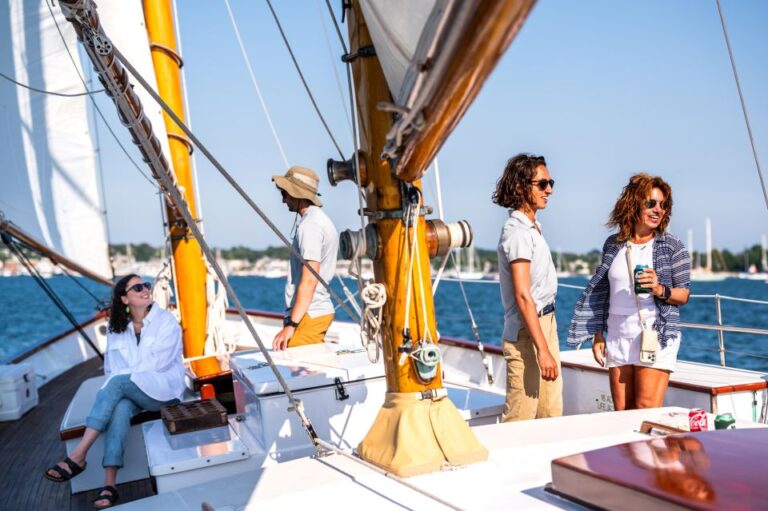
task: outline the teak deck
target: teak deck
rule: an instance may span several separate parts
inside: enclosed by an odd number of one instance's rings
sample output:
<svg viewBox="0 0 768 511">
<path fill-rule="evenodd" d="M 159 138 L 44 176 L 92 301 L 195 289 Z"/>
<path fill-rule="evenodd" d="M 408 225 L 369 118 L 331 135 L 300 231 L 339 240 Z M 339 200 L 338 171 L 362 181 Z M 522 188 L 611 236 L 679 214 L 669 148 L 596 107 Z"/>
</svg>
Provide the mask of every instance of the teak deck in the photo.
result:
<svg viewBox="0 0 768 511">
<path fill-rule="evenodd" d="M 70 483 L 56 483 L 43 478 L 45 468 L 64 458 L 66 454 L 64 444 L 59 438 L 59 424 L 71 399 L 82 381 L 102 373 L 101 359 L 95 359 L 79 365 L 61 375 L 41 388 L 39 404 L 18 421 L 0 423 L 0 494 L 2 498 L 0 508 L 11 510 L 93 510 L 92 501 L 98 495 L 96 490 L 70 496 Z M 120 504 L 153 495 L 152 487 L 149 479 L 119 485 Z M 89 466 L 87 470 L 103 470 L 98 466 Z"/>
</svg>

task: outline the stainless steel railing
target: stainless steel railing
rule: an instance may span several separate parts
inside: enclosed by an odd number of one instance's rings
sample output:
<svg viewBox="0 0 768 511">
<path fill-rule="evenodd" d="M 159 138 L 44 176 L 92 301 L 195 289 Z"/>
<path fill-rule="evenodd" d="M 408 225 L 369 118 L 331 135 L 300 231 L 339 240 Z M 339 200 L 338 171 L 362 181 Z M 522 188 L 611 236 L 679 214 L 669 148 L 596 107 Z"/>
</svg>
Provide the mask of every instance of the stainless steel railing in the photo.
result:
<svg viewBox="0 0 768 511">
<path fill-rule="evenodd" d="M 706 331 L 716 331 L 718 339 L 718 349 L 721 367 L 726 367 L 726 353 L 725 332 L 768 336 L 768 329 L 761 328 L 745 327 L 723 324 L 722 302 L 727 301 L 761 305 L 768 305 L 768 301 L 744 298 L 718 294 L 692 294 L 689 299 L 709 299 L 714 300 L 714 312 L 716 320 L 716 324 L 685 322 L 679 324 L 683 328 Z M 481 284 L 498 284 L 498 280 L 468 280 L 462 279 L 462 283 Z M 579 290 L 583 290 L 586 286 L 558 283 L 558 287 Z M 751 357 L 768 359 L 768 354 L 760 354 L 730 351 L 734 353 L 738 353 Z M 458 281 L 458 279 L 445 277 L 441 280 L 452 281 Z"/>
</svg>

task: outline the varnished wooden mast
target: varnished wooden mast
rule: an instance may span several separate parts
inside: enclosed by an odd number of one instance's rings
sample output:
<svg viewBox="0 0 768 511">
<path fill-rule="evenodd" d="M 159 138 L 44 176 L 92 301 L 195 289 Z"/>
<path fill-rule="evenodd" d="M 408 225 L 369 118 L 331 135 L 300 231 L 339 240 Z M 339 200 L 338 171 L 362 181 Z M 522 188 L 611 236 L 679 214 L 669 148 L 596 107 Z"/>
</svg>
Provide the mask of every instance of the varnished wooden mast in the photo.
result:
<svg viewBox="0 0 768 511">
<path fill-rule="evenodd" d="M 398 349 L 403 343 L 403 325 L 409 325 L 412 339 L 416 341 L 424 336 L 424 331 L 429 330 L 432 339 L 437 341 L 431 286 L 431 272 L 425 235 L 425 219 L 419 216 L 419 258 L 414 262 L 411 289 L 406 289 L 408 274 L 407 258 L 403 257 L 404 248 L 408 243 L 402 218 L 388 218 L 376 220 L 376 224 L 382 245 L 382 258 L 374 263 L 376 281 L 384 284 L 387 291 L 387 298 L 382 329 L 385 369 L 389 392 L 413 392 L 442 388 L 441 372 L 438 367 L 436 378 L 426 385 L 418 380 L 412 362 L 400 366 Z M 388 163 L 379 158 L 385 143 L 385 136 L 392 123 L 391 114 L 376 109 L 379 102 L 391 102 L 391 98 L 379 60 L 375 57 L 362 57 L 355 60 L 352 65 L 354 74 L 360 125 L 361 148 L 367 169 L 369 184 L 366 190 L 368 210 L 377 211 L 397 211 L 403 209 L 402 182 L 393 177 Z M 348 11 L 350 48 L 351 52 L 373 44 L 358 3 L 354 2 L 353 8 Z M 425 280 L 425 301 L 420 298 L 418 265 Z M 409 317 L 405 317 L 405 301 L 409 293 L 412 301 Z M 423 323 L 423 308 L 427 309 L 427 324 Z M 414 181 L 413 185 L 420 188 L 420 181 Z"/>
<path fill-rule="evenodd" d="M 176 285 L 178 292 L 177 302 L 181 315 L 185 357 L 203 356 L 206 335 L 207 315 L 206 270 L 200 246 L 182 220 L 175 208 L 167 207 L 175 270 Z M 158 87 L 158 93 L 171 107 L 176 115 L 184 121 L 185 115 L 180 73 L 181 60 L 176 51 L 176 41 L 171 2 L 167 0 L 144 0 L 144 12 Z M 191 164 L 190 146 L 181 130 L 164 111 L 163 115 L 171 153 L 172 166 L 177 182 L 192 215 L 198 219 Z"/>
</svg>

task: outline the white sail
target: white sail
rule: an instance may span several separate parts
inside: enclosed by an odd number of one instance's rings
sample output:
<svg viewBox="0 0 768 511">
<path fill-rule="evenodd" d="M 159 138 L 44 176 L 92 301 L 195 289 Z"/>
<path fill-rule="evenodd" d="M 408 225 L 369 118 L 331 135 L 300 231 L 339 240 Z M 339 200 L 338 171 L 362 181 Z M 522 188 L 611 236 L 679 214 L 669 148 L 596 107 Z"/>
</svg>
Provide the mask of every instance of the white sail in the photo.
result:
<svg viewBox="0 0 768 511">
<path fill-rule="evenodd" d="M 87 119 L 87 97 L 61 97 L 34 92 L 8 82 L 0 83 L 0 209 L 6 217 L 36 239 L 75 262 L 103 276 L 110 275 L 104 212 L 99 195 L 94 148 Z M 56 8 L 52 10 L 57 19 L 52 17 L 45 0 L 10 0 L 0 3 L 0 69 L 12 73 L 17 81 L 42 89 L 63 93 L 77 93 L 85 91 L 80 76 L 83 70 L 78 57 L 75 31 Z M 71 50 L 74 65 L 67 51 L 66 45 Z"/>
<path fill-rule="evenodd" d="M 438 0 L 362 0 L 360 4 L 390 91 L 396 101 L 407 96 L 407 91 L 402 90 L 406 76 L 423 33 L 433 15 Z"/>
</svg>

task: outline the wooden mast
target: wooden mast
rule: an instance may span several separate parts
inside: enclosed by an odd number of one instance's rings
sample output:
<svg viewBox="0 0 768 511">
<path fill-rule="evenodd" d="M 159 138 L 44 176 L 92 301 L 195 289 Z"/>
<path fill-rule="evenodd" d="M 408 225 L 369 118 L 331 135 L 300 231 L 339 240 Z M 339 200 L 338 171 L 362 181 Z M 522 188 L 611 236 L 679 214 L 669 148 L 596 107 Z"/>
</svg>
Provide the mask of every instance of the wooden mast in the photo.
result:
<svg viewBox="0 0 768 511">
<path fill-rule="evenodd" d="M 433 301 L 431 291 L 431 273 L 425 235 L 425 219 L 420 216 L 418 222 L 419 235 L 418 240 L 420 257 L 414 261 L 411 290 L 406 289 L 408 274 L 407 260 L 403 258 L 404 249 L 409 242 L 402 218 L 380 218 L 376 223 L 382 246 L 382 257 L 374 263 L 376 281 L 385 284 L 388 298 L 385 307 L 383 331 L 383 344 L 388 392 L 419 392 L 423 390 L 442 388 L 441 370 L 433 381 L 426 385 L 419 382 L 412 364 L 399 365 L 398 348 L 403 344 L 403 325 L 409 325 L 412 339 L 419 339 L 426 330 L 430 332 L 432 339 L 437 340 Z M 385 136 L 391 125 L 391 115 L 375 108 L 379 102 L 392 100 L 378 58 L 370 57 L 356 59 L 352 65 L 356 83 L 360 124 L 360 146 L 368 173 L 369 185 L 366 190 L 368 209 L 375 211 L 395 211 L 403 209 L 402 182 L 393 177 L 388 163 L 379 158 L 385 143 Z M 372 42 L 357 3 L 349 18 L 350 44 L 353 52 L 358 48 L 369 46 Z M 418 265 L 428 287 L 423 303 L 417 288 L 419 273 Z M 410 291 L 412 302 L 409 318 L 405 318 L 405 300 Z M 427 309 L 428 324 L 423 325 L 423 308 Z M 417 188 L 422 188 L 419 180 L 412 183 Z"/>
<path fill-rule="evenodd" d="M 176 209 L 167 204 L 167 210 L 174 262 L 176 285 L 178 292 L 177 302 L 180 311 L 185 357 L 195 357 L 203 355 L 206 336 L 207 319 L 206 270 L 201 248 Z M 158 88 L 158 93 L 180 119 L 185 120 L 183 96 L 180 73 L 182 62 L 177 50 L 171 2 L 167 0 L 144 0 L 144 13 Z M 179 188 L 194 218 L 198 219 L 191 166 L 191 145 L 175 122 L 164 111 L 163 115 L 171 154 L 172 166 Z"/>
<path fill-rule="evenodd" d="M 402 476 L 408 476 L 439 469 L 447 461 L 458 464 L 487 459 L 487 452 L 476 440 L 466 424 L 448 399 L 440 400 L 413 398 L 414 394 L 442 390 L 442 371 L 438 365 L 436 377 L 427 383 L 420 381 L 412 361 L 400 365 L 400 349 L 404 342 L 403 327 L 408 324 L 413 344 L 425 338 L 427 333 L 436 344 L 438 339 L 431 288 L 431 269 L 427 250 L 425 218 L 418 216 L 418 257 L 413 264 L 410 290 L 407 286 L 409 278 L 406 251 L 412 231 L 405 228 L 402 215 L 407 205 L 402 195 L 407 183 L 394 177 L 388 162 L 380 158 L 392 120 L 391 115 L 378 109 L 379 102 L 392 102 L 380 62 L 376 56 L 358 57 L 352 64 L 360 126 L 360 157 L 364 159 L 368 180 L 366 188 L 367 208 L 373 212 L 387 212 L 392 215 L 380 217 L 375 221 L 381 250 L 381 258 L 374 263 L 376 281 L 385 285 L 387 293 L 382 330 L 384 361 L 388 392 L 387 400 L 371 430 L 357 449 L 364 459 Z M 373 44 L 358 1 L 347 11 L 351 54 Z M 446 430 L 451 430 L 452 453 L 443 448 Z M 405 304 L 409 294 L 411 301 L 410 313 L 406 318 Z M 420 189 L 420 180 L 411 180 L 411 185 Z M 419 285 L 426 286 L 422 297 Z M 424 324 L 424 308 L 428 319 Z M 435 410 L 438 406 L 442 412 L 429 412 Z M 436 414 L 430 422 L 430 413 Z"/>
</svg>

